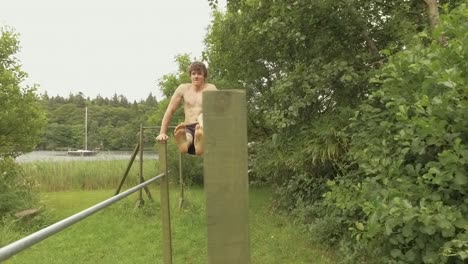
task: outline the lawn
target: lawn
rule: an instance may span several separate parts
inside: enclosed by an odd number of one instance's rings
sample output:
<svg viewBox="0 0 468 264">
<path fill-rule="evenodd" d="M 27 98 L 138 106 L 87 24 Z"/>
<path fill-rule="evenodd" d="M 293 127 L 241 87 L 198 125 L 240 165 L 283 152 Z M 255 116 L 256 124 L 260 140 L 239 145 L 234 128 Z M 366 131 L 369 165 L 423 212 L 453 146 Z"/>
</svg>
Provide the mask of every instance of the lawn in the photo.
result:
<svg viewBox="0 0 468 264">
<path fill-rule="evenodd" d="M 147 201 L 142 208 L 135 208 L 137 193 L 130 196 L 47 239 L 23 251 L 3 263 L 12 264 L 92 263 L 162 263 L 161 238 L 161 222 L 159 212 L 159 192 L 154 186 L 151 190 L 155 202 Z M 312 243 L 301 227 L 292 223 L 285 217 L 274 213 L 269 207 L 271 196 L 267 189 L 251 188 L 250 193 L 250 234 L 252 263 L 266 264 L 305 263 L 335 263 L 332 252 Z M 173 263 L 207 263 L 205 204 L 203 188 L 191 188 L 186 191 L 186 203 L 183 209 L 178 209 L 178 191 L 175 187 L 171 193 L 171 217 L 173 248 Z M 53 220 L 58 221 L 112 196 L 115 190 L 90 190 L 84 191 L 50 192 L 42 193 L 41 197 L 44 205 Z"/>
</svg>

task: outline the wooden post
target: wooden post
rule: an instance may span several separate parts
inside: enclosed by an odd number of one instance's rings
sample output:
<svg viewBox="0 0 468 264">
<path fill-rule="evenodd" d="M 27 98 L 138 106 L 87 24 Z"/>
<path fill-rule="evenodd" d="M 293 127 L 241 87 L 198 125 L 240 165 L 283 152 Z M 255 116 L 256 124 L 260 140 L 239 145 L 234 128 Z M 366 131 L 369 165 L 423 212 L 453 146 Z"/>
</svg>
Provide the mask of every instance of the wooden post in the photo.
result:
<svg viewBox="0 0 468 264">
<path fill-rule="evenodd" d="M 144 131 L 145 129 L 141 123 L 141 132 L 140 143 L 139 143 L 141 147 L 140 152 L 140 182 L 145 182 L 145 180 L 143 174 L 144 155 Z M 147 185 L 146 187 L 145 185 L 144 189 L 150 201 L 153 201 L 152 196 Z M 140 194 L 142 198 L 142 194 L 140 192 Z"/>
<path fill-rule="evenodd" d="M 160 173 L 164 173 L 164 177 L 161 178 L 160 187 L 161 210 L 162 226 L 162 240 L 163 254 L 164 264 L 172 264 L 172 245 L 171 232 L 170 215 L 169 192 L 168 176 L 167 161 L 167 141 L 164 142 L 158 144 L 159 148 L 159 167 Z"/>
<path fill-rule="evenodd" d="M 137 154 L 139 153 L 139 149 L 140 143 L 138 143 L 135 148 L 133 153 L 128 164 L 120 183 L 114 195 L 116 195 L 120 193 L 121 188 L 122 188 L 125 181 L 132 166 Z M 145 186 L 144 189 L 150 201 L 153 201 L 153 199 L 148 187 L 149 186 Z M 140 183 L 142 179 L 144 182 L 145 180 L 143 176 L 139 176 L 140 178 Z"/>
<path fill-rule="evenodd" d="M 208 237 L 208 264 L 250 264 L 250 249 L 248 215 L 248 187 L 247 164 L 247 132 L 245 92 L 240 90 L 225 90 L 223 91 L 207 91 L 203 93 L 204 137 L 204 180 L 206 200 L 206 206 Z"/>
<path fill-rule="evenodd" d="M 139 150 L 139 145 L 138 143 L 135 147 L 134 151 L 131 157 L 120 183 L 114 195 L 120 194 L 119 193 L 132 166 L 137 154 Z"/>
<path fill-rule="evenodd" d="M 139 147 L 139 176 L 140 184 L 144 182 L 143 177 L 143 151 L 144 147 L 143 142 L 143 126 L 144 125 L 140 124 Z M 137 207 L 138 207 L 142 206 L 144 202 L 142 194 L 143 190 L 141 188 L 139 191 L 139 197 L 137 201 Z"/>
<path fill-rule="evenodd" d="M 179 205 L 179 209 L 182 209 L 184 204 L 184 183 L 182 171 L 182 154 L 183 153 L 179 152 L 179 178 L 180 190 Z"/>
</svg>

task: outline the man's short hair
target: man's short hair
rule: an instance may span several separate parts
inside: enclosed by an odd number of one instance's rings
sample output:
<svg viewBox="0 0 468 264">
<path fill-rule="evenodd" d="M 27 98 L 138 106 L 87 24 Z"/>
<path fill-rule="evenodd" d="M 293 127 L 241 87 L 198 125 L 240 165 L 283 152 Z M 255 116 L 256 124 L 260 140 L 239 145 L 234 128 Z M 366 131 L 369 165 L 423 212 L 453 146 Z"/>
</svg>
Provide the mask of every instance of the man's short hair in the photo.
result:
<svg viewBox="0 0 468 264">
<path fill-rule="evenodd" d="M 205 78 L 207 78 L 208 73 L 205 64 L 202 62 L 195 61 L 197 62 L 193 62 L 190 66 L 189 65 L 188 72 L 190 76 L 193 71 L 198 71 L 202 72 Z"/>
</svg>

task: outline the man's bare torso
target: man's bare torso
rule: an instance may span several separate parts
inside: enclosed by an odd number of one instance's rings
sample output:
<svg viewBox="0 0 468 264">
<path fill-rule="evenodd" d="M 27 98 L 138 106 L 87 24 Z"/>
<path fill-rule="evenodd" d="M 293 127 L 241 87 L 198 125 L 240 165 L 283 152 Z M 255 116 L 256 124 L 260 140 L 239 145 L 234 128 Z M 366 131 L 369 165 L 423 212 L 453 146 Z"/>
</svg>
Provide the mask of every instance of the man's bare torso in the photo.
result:
<svg viewBox="0 0 468 264">
<path fill-rule="evenodd" d="M 198 122 L 199 117 L 202 112 L 202 95 L 203 91 L 213 90 L 217 90 L 216 86 L 209 83 L 205 83 L 202 88 L 197 89 L 194 85 L 190 84 L 184 84 L 179 87 L 184 103 L 185 124 L 190 124 Z"/>
</svg>

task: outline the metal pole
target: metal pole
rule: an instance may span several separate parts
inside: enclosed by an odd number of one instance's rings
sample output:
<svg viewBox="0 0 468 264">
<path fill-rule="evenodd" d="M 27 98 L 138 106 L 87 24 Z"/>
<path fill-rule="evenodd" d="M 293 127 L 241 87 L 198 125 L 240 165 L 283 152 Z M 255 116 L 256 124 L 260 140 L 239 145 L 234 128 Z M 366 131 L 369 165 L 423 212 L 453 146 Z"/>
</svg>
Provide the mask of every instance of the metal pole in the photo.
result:
<svg viewBox="0 0 468 264">
<path fill-rule="evenodd" d="M 146 126 L 142 128 L 146 129 L 159 129 L 162 127 L 160 126 Z M 172 129 L 176 127 L 175 125 L 169 125 L 168 128 Z"/>
<path fill-rule="evenodd" d="M 248 209 L 247 145 L 247 132 L 245 91 L 235 90 L 223 90 L 221 91 L 207 91 L 203 93 L 204 137 L 204 184 L 205 188 L 208 243 L 208 264 L 250 264 L 250 251 Z"/>
<path fill-rule="evenodd" d="M 128 190 L 110 198 L 91 207 L 73 215 L 56 223 L 38 231 L 28 236 L 10 244 L 1 248 L 0 249 L 0 262 L 9 258 L 19 252 L 25 249 L 70 226 L 99 211 L 120 200 L 154 182 L 158 179 L 163 179 L 165 174 L 159 174 L 159 175 L 143 183 L 129 189 Z"/>
<path fill-rule="evenodd" d="M 159 159 L 160 163 L 159 167 L 160 173 L 165 175 L 161 180 L 160 184 L 161 192 L 160 190 L 161 200 L 161 210 L 163 241 L 162 239 L 163 247 L 163 254 L 164 264 L 172 264 L 172 246 L 171 231 L 170 216 L 169 193 L 169 189 L 167 169 L 167 141 L 159 144 Z"/>
</svg>

